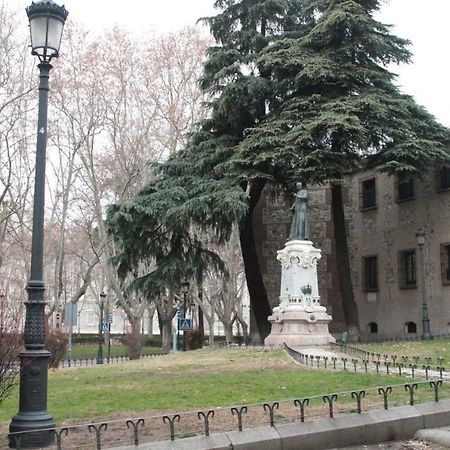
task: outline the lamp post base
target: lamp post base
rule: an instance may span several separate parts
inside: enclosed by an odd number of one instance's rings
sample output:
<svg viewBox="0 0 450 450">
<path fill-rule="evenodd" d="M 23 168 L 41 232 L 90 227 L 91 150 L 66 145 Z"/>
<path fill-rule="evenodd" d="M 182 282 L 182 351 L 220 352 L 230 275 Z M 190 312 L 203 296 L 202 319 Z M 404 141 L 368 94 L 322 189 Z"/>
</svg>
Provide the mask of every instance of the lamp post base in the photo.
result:
<svg viewBox="0 0 450 450">
<path fill-rule="evenodd" d="M 48 362 L 50 354 L 47 350 L 38 349 L 40 350 L 25 350 L 20 353 L 20 361 L 21 365 L 19 413 L 12 418 L 9 429 L 9 448 L 41 448 L 49 445 L 53 443 L 56 435 L 50 430 L 55 428 L 55 424 L 52 418 L 47 411 L 47 384 Z"/>
<path fill-rule="evenodd" d="M 19 413 L 12 418 L 9 429 L 9 448 L 19 448 L 23 449 L 28 448 L 40 448 L 48 446 L 54 443 L 55 438 L 55 434 L 50 430 L 55 428 L 55 424 L 52 417 L 46 412 L 40 412 L 36 413 Z"/>
<path fill-rule="evenodd" d="M 430 330 L 430 322 L 427 316 L 428 315 L 427 312 L 423 314 L 425 318 L 422 320 L 423 324 L 423 331 L 422 340 L 433 340 L 433 337 Z M 424 311 L 426 308 L 426 306 L 424 306 Z"/>
</svg>

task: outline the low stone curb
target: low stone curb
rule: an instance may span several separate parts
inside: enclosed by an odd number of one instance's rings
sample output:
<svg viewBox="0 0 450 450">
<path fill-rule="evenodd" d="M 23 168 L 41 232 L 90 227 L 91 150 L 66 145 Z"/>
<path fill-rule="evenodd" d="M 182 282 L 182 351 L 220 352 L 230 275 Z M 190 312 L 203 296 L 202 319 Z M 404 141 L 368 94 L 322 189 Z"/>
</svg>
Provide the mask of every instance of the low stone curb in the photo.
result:
<svg viewBox="0 0 450 450">
<path fill-rule="evenodd" d="M 420 433 L 425 433 L 426 437 L 420 434 L 420 438 L 435 442 L 429 436 L 446 439 L 450 448 L 450 431 L 425 429 L 432 426 L 437 427 L 450 426 L 450 400 L 444 400 L 437 403 L 426 403 L 413 406 L 404 406 L 358 414 L 344 415 L 329 419 L 312 422 L 283 424 L 272 427 L 263 427 L 237 432 L 218 433 L 208 437 L 202 436 L 163 442 L 153 442 L 142 444 L 137 447 L 133 446 L 117 447 L 111 450 L 263 450 L 322 450 L 343 447 L 409 439 Z"/>
</svg>

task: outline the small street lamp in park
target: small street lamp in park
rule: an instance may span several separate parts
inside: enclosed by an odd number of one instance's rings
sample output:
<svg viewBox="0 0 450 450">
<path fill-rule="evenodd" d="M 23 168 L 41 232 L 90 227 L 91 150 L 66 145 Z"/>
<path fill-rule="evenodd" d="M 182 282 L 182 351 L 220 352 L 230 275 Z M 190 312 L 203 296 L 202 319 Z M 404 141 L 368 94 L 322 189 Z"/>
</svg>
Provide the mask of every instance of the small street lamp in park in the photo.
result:
<svg viewBox="0 0 450 450">
<path fill-rule="evenodd" d="M 183 295 L 183 319 L 186 319 L 187 311 L 187 295 L 189 291 L 190 287 L 190 283 L 188 281 L 184 280 L 181 284 L 181 288 Z M 183 331 L 183 351 L 186 351 L 186 331 Z"/>
<path fill-rule="evenodd" d="M 31 4 L 26 10 L 29 20 L 32 54 L 38 57 L 39 61 L 38 67 L 40 72 L 38 122 L 37 135 L 33 213 L 30 280 L 27 285 L 28 298 L 25 303 L 26 315 L 24 330 L 25 349 L 20 354 L 20 379 L 19 412 L 12 419 L 9 429 L 9 447 L 14 448 L 38 448 L 50 445 L 54 440 L 54 434 L 48 430 L 55 427 L 53 419 L 47 411 L 47 385 L 49 352 L 44 348 L 45 336 L 45 309 L 43 273 L 43 249 L 45 190 L 45 177 L 47 134 L 47 114 L 48 106 L 49 74 L 52 67 L 50 61 L 58 56 L 63 29 L 68 13 L 64 6 L 59 6 L 51 0 L 40 0 Z M 19 440 L 14 433 L 22 433 Z"/>
<path fill-rule="evenodd" d="M 100 313 L 99 330 L 98 345 L 97 364 L 103 364 L 103 341 L 104 343 L 103 334 L 103 326 L 104 312 L 104 308 L 106 300 L 106 294 L 102 291 L 100 294 Z"/>
<path fill-rule="evenodd" d="M 423 329 L 422 340 L 432 340 L 433 338 L 430 329 L 430 322 L 428 313 L 427 298 L 426 289 L 425 270 L 424 255 L 425 233 L 422 229 L 418 229 L 420 230 L 416 233 L 416 239 L 419 249 L 420 264 L 421 274 L 421 286 L 422 308 L 422 317 Z"/>
</svg>

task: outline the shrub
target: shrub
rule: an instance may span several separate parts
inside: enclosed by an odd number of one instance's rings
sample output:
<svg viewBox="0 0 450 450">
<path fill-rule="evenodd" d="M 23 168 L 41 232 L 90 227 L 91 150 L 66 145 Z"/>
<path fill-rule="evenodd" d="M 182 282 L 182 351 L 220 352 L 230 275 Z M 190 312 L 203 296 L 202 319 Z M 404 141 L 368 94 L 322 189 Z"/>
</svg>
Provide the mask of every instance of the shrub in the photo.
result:
<svg viewBox="0 0 450 450">
<path fill-rule="evenodd" d="M 139 359 L 141 355 L 142 343 L 142 339 L 141 335 L 138 331 L 132 332 L 128 332 L 122 336 L 121 341 L 124 346 L 125 346 L 126 350 L 126 355 L 132 360 Z"/>
<path fill-rule="evenodd" d="M 59 365 L 65 354 L 67 347 L 68 339 L 67 334 L 59 330 L 56 329 L 47 331 L 45 343 L 45 347 L 51 354 L 49 362 L 49 367 L 57 369 Z"/>
<path fill-rule="evenodd" d="M 12 390 L 18 383 L 18 375 L 20 371 L 20 367 L 18 358 L 19 353 L 23 346 L 23 339 L 21 334 L 17 333 L 8 333 L 0 330 L 0 405 L 8 398 Z"/>
<path fill-rule="evenodd" d="M 192 350 L 198 349 L 202 348 L 202 345 L 203 335 L 200 329 L 197 328 L 192 331 L 187 333 L 186 338 L 186 345 L 187 349 Z"/>
</svg>

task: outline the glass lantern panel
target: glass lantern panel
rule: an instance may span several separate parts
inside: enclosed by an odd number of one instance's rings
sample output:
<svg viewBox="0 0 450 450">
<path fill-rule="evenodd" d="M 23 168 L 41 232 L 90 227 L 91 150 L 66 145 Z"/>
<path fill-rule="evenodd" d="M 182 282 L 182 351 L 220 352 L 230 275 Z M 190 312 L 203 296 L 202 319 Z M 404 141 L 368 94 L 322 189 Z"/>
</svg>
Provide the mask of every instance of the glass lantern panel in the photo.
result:
<svg viewBox="0 0 450 450">
<path fill-rule="evenodd" d="M 35 17 L 30 20 L 30 30 L 32 46 L 32 49 L 41 55 L 42 55 L 46 46 L 47 17 Z"/>
<path fill-rule="evenodd" d="M 50 16 L 48 27 L 48 38 L 47 45 L 49 49 L 48 54 L 51 55 L 59 52 L 59 49 L 62 35 L 63 27 L 63 23 L 59 20 Z"/>
</svg>

